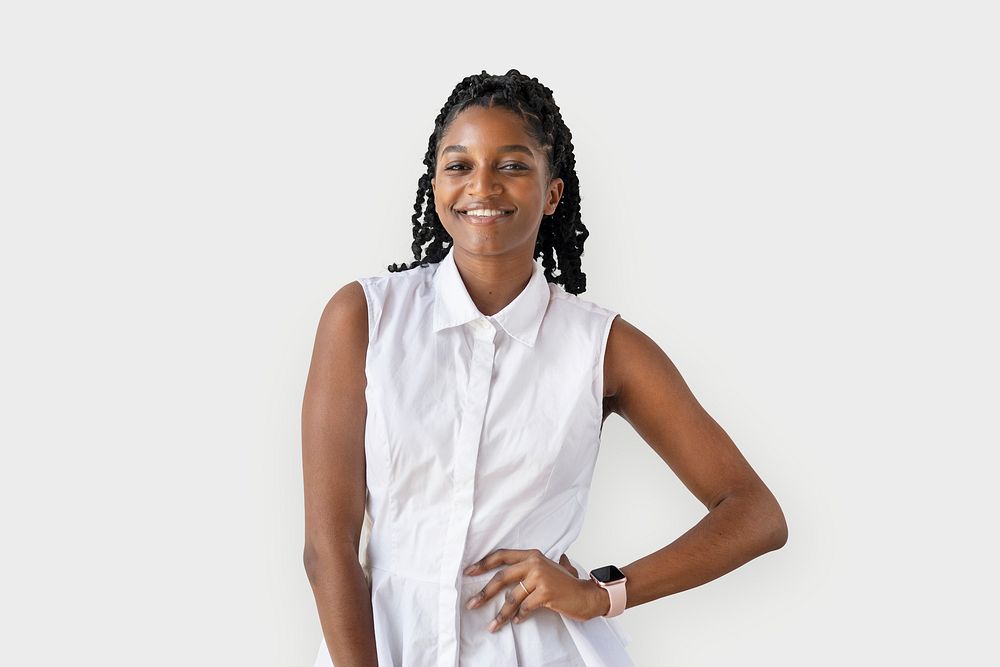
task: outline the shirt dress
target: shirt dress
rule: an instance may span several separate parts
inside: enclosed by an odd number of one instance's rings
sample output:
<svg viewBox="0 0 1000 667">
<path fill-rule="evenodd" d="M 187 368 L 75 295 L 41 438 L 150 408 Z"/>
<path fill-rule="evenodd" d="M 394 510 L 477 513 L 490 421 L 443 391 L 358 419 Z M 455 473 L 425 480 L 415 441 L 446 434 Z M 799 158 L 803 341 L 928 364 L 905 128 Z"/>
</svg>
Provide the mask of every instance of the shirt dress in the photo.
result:
<svg viewBox="0 0 1000 667">
<path fill-rule="evenodd" d="M 603 369 L 607 339 L 615 313 L 548 282 L 538 261 L 524 290 L 500 312 L 486 317 L 474 305 L 450 252 L 440 262 L 404 271 L 360 278 L 368 303 L 369 341 L 365 363 L 367 412 L 365 439 L 367 502 L 361 561 L 370 587 L 378 661 L 384 667 L 560 666 L 619 667 L 634 665 L 625 648 L 630 639 L 618 618 L 597 617 L 581 622 L 542 607 L 520 624 L 506 622 L 493 634 L 486 628 L 504 603 L 504 590 L 476 609 L 465 610 L 465 602 L 484 586 L 500 567 L 470 577 L 462 569 L 499 548 L 538 549 L 555 562 L 565 552 L 582 579 L 603 562 L 583 564 L 569 553 L 582 528 L 603 425 Z M 325 641 L 321 643 L 315 667 L 333 666 Z"/>
</svg>

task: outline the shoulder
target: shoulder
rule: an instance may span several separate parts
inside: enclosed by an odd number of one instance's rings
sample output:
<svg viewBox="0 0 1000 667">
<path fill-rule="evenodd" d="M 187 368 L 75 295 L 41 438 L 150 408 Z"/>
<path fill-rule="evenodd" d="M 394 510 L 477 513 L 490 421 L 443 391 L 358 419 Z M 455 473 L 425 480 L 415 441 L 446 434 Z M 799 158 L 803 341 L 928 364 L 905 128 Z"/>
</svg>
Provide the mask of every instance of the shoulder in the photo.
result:
<svg viewBox="0 0 1000 667">
<path fill-rule="evenodd" d="M 645 387 L 654 386 L 654 382 L 666 377 L 672 385 L 679 386 L 683 385 L 683 380 L 672 361 L 663 349 L 651 338 L 636 326 L 619 315 L 615 318 L 608 337 L 605 367 L 605 379 L 606 395 L 620 402 L 626 393 L 643 393 Z"/>
<path fill-rule="evenodd" d="M 378 301 L 385 298 L 389 293 L 401 293 L 420 291 L 426 288 L 438 268 L 438 263 L 430 263 L 406 270 L 394 272 L 383 271 L 382 273 L 361 277 L 357 281 L 363 288 L 366 296 L 373 301 Z"/>
<path fill-rule="evenodd" d="M 334 352 L 335 348 L 364 349 L 368 342 L 369 320 L 369 308 L 362 280 L 352 281 L 339 288 L 328 300 L 321 314 L 317 333 L 316 348 L 318 354 L 329 354 Z"/>
<path fill-rule="evenodd" d="M 363 289 L 357 281 L 352 281 L 339 289 L 329 298 L 323 309 L 316 332 L 306 384 L 303 408 L 303 415 L 315 424 L 324 419 L 330 414 L 332 404 L 345 400 L 354 400 L 363 395 L 363 390 L 366 385 L 365 369 L 368 340 L 368 316 Z"/>
<path fill-rule="evenodd" d="M 550 283 L 550 306 L 557 314 L 601 328 L 606 325 L 609 318 L 617 313 L 614 310 L 601 305 L 589 299 L 567 292 L 559 286 Z"/>
<path fill-rule="evenodd" d="M 405 303 L 414 295 L 420 292 L 434 274 L 436 263 L 400 272 L 386 272 L 364 276 L 345 284 L 330 297 L 321 316 L 320 331 L 328 336 L 360 338 L 363 334 L 365 345 L 375 332 L 384 307 L 389 302 Z"/>
<path fill-rule="evenodd" d="M 366 288 L 362 283 L 366 278 L 351 281 L 341 287 L 329 298 L 324 309 L 322 317 L 328 320 L 338 320 L 348 318 L 356 318 L 361 314 L 366 314 L 367 310 L 365 294 Z"/>
<path fill-rule="evenodd" d="M 610 367 L 611 362 L 608 358 L 611 332 L 620 328 L 619 322 L 621 317 L 617 310 L 602 305 L 583 297 L 565 292 L 562 288 L 550 285 L 551 296 L 550 307 L 557 320 L 563 322 L 565 327 L 574 332 L 584 332 L 589 346 L 597 351 L 597 364 L 595 371 L 603 376 L 601 387 L 606 408 L 605 415 L 607 417 L 607 408 L 613 400 L 612 396 L 616 392 L 615 375 Z M 576 333 L 572 338 L 578 338 Z"/>
</svg>

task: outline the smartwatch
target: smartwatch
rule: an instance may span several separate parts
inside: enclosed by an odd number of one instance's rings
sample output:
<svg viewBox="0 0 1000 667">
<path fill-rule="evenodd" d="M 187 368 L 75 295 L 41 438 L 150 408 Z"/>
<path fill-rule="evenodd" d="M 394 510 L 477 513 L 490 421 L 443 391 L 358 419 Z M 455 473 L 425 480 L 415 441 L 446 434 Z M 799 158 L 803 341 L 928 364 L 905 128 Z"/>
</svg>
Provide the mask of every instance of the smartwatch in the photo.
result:
<svg viewBox="0 0 1000 667">
<path fill-rule="evenodd" d="M 610 608 L 605 617 L 613 617 L 619 615 L 626 609 L 626 590 L 625 586 L 627 579 L 618 567 L 612 565 L 608 565 L 594 569 L 590 573 L 591 579 L 608 592 L 610 599 Z"/>
</svg>

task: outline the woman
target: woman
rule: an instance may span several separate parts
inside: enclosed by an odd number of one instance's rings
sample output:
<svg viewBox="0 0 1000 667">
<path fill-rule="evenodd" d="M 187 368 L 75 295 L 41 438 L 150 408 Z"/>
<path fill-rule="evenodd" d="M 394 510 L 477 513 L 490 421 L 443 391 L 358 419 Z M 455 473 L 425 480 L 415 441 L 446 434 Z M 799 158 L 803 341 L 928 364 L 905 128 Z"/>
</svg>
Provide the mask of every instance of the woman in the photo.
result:
<svg viewBox="0 0 1000 667">
<path fill-rule="evenodd" d="M 618 613 L 709 581 L 786 542 L 787 528 L 778 503 L 720 426 L 704 411 L 662 349 L 617 313 L 579 297 L 587 286 L 580 260 L 588 233 L 581 220 L 579 186 L 570 134 L 548 88 L 512 69 L 505 76 L 473 75 L 459 83 L 438 117 L 425 160 L 413 216 L 414 262 L 347 284 L 330 299 L 320 320 L 303 406 L 303 454 L 306 500 L 305 565 L 316 599 L 324 637 L 316 665 L 631 665 Z M 566 555 L 582 526 L 603 420 L 613 411 L 628 421 L 710 512 L 676 542 L 629 565 L 587 568 Z M 359 561 L 365 511 L 372 526 Z"/>
</svg>

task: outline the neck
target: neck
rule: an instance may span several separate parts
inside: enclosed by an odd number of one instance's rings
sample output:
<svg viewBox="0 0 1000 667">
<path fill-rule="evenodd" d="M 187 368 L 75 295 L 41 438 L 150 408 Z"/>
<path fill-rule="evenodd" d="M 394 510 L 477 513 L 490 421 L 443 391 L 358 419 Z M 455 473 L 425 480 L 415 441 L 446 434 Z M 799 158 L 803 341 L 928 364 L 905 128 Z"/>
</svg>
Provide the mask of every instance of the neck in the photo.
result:
<svg viewBox="0 0 1000 667">
<path fill-rule="evenodd" d="M 531 255 L 522 253 L 499 256 L 490 256 L 467 253 L 453 246 L 451 252 L 455 254 L 454 259 L 460 275 L 471 298 L 481 313 L 488 316 L 498 313 L 516 298 L 526 287 L 531 278 L 535 262 Z"/>
</svg>

